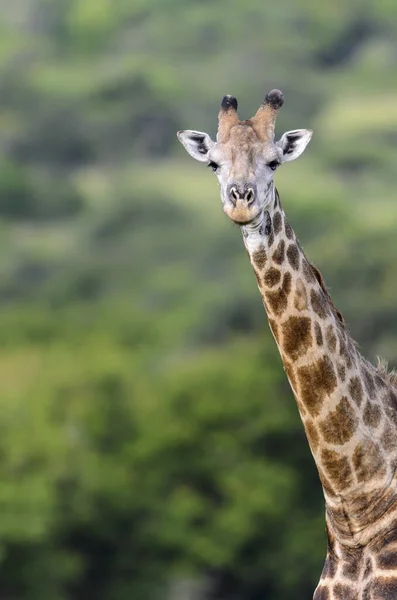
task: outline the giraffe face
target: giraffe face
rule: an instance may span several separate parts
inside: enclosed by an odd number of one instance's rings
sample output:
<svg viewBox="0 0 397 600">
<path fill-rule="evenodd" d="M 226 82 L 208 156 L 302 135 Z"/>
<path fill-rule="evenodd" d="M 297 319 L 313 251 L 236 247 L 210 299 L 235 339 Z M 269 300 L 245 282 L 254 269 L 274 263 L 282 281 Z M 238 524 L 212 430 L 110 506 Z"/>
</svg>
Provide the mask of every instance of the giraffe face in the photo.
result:
<svg viewBox="0 0 397 600">
<path fill-rule="evenodd" d="M 228 141 L 214 144 L 208 155 L 209 166 L 213 169 L 218 180 L 224 212 L 234 221 L 242 224 L 252 221 L 263 209 L 266 203 L 266 191 L 273 180 L 273 176 L 276 169 L 282 162 L 282 152 L 273 142 L 263 143 L 259 138 L 252 126 L 248 124 L 237 124 L 230 131 Z"/>
<path fill-rule="evenodd" d="M 283 163 L 297 158 L 304 150 L 312 135 L 312 130 L 296 130 L 285 133 L 278 142 L 274 141 L 274 122 L 277 110 L 282 104 L 282 93 L 274 90 L 267 95 L 264 103 L 252 119 L 245 121 L 240 121 L 237 116 L 237 101 L 232 96 L 226 96 L 223 100 L 219 117 L 219 125 L 216 143 L 212 140 L 208 134 L 203 132 L 188 130 L 178 132 L 178 138 L 192 157 L 207 164 L 215 173 L 218 180 L 224 212 L 235 222 L 241 224 L 249 223 L 262 212 L 270 198 L 267 192 L 271 187 L 275 170 Z"/>
</svg>

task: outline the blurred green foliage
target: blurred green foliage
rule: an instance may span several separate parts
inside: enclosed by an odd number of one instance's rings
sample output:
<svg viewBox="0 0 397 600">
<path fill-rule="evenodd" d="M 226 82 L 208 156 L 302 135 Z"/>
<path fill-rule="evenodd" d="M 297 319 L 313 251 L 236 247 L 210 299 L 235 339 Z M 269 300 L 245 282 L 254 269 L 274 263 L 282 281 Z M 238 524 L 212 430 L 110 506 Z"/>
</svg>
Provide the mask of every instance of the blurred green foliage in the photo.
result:
<svg viewBox="0 0 397 600">
<path fill-rule="evenodd" d="M 221 96 L 231 92 L 239 98 L 243 118 L 254 112 L 270 87 L 281 87 L 286 97 L 277 130 L 312 127 L 316 133 L 304 157 L 276 175 L 284 207 L 310 257 L 322 270 L 355 338 L 372 360 L 378 353 L 397 363 L 397 260 L 395 240 L 397 225 L 397 124 L 395 62 L 397 51 L 397 8 L 390 2 L 296 2 L 165 0 L 1 0 L 0 85 L 0 405 L 0 598 L 16 600 L 118 600 L 193 599 L 195 584 L 202 584 L 201 599 L 242 600 L 310 598 L 325 558 L 323 502 L 317 476 L 237 229 L 223 215 L 212 174 L 190 160 L 176 142 L 175 131 L 186 127 L 214 132 Z"/>
</svg>

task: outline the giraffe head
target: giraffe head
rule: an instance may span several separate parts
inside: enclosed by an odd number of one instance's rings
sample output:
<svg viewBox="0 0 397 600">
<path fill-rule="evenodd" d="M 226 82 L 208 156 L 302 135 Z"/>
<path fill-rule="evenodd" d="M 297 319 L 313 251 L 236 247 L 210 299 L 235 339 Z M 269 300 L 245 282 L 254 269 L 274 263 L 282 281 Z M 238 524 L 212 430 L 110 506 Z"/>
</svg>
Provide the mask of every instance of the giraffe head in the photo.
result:
<svg viewBox="0 0 397 600">
<path fill-rule="evenodd" d="M 303 151 L 312 137 L 312 131 L 303 129 L 286 132 L 276 143 L 274 139 L 274 131 L 277 112 L 284 102 L 282 91 L 273 90 L 267 94 L 263 103 L 252 119 L 240 121 L 237 114 L 237 99 L 231 96 L 225 96 L 222 101 L 219 116 L 219 122 L 216 142 L 206 133 L 192 130 L 178 131 L 178 138 L 192 157 L 199 161 L 204 162 L 214 171 L 218 179 L 224 211 L 233 221 L 242 224 L 252 221 L 264 208 L 268 202 L 267 191 L 271 188 L 274 172 L 280 164 L 296 159 Z"/>
</svg>

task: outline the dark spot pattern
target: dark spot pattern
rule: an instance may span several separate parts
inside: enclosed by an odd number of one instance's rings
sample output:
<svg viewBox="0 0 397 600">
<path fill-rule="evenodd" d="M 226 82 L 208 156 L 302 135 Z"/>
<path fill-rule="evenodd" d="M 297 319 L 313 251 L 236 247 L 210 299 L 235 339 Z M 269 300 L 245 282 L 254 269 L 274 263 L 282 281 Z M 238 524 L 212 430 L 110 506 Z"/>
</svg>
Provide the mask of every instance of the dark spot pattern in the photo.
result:
<svg viewBox="0 0 397 600">
<path fill-rule="evenodd" d="M 270 267 L 266 272 L 263 279 L 264 284 L 268 287 L 273 287 L 279 283 L 281 278 L 281 272 L 277 269 L 273 267 Z"/>
<path fill-rule="evenodd" d="M 354 587 L 349 586 L 338 582 L 334 586 L 333 591 L 333 595 L 335 600 L 357 600 L 357 593 Z"/>
<path fill-rule="evenodd" d="M 384 570 L 391 569 L 389 570 L 395 569 L 397 572 L 397 550 L 384 549 L 386 550 L 381 551 L 377 558 L 377 566 L 381 569 L 386 569 Z"/>
<path fill-rule="evenodd" d="M 348 369 L 350 369 L 351 368 L 353 364 L 351 354 L 349 351 L 348 342 L 346 338 L 344 333 L 337 329 L 337 333 L 339 341 L 339 353 L 340 355 L 344 360 Z"/>
<path fill-rule="evenodd" d="M 333 325 L 329 324 L 327 327 L 325 335 L 328 347 L 329 348 L 331 352 L 335 352 L 336 348 L 337 341 L 336 334 L 335 336 Z"/>
<path fill-rule="evenodd" d="M 285 242 L 282 238 L 279 243 L 277 247 L 272 256 L 273 261 L 277 264 L 281 265 L 284 261 L 285 259 Z"/>
<path fill-rule="evenodd" d="M 282 324 L 283 342 L 283 351 L 290 359 L 295 360 L 304 355 L 311 346 L 312 344 L 311 322 L 308 317 L 304 317 L 290 316 L 287 321 Z"/>
<path fill-rule="evenodd" d="M 290 225 L 286 219 L 284 223 L 285 234 L 288 239 L 293 239 L 294 235 L 293 231 Z"/>
<path fill-rule="evenodd" d="M 381 418 L 381 413 L 380 409 L 378 405 L 368 401 L 366 404 L 363 414 L 363 419 L 365 424 L 371 428 L 375 428 L 379 425 Z"/>
<path fill-rule="evenodd" d="M 302 264 L 302 270 L 305 278 L 308 283 L 312 283 L 316 280 L 312 269 L 310 264 L 309 263 L 306 259 L 303 259 Z"/>
<path fill-rule="evenodd" d="M 348 388 L 352 399 L 353 399 L 358 406 L 362 406 L 361 405 L 363 398 L 363 388 L 360 379 L 356 376 L 355 376 L 350 379 Z"/>
<path fill-rule="evenodd" d="M 395 437 L 395 432 L 388 423 L 386 425 L 382 434 L 381 439 L 381 443 L 386 452 L 392 452 L 395 448 L 396 444 Z"/>
<path fill-rule="evenodd" d="M 338 491 L 346 490 L 346 488 L 350 486 L 352 482 L 352 474 L 348 459 L 344 456 L 334 451 L 326 449 L 323 449 L 321 456 L 322 464 L 326 474 L 331 480 L 333 484 Z"/>
<path fill-rule="evenodd" d="M 360 563 L 356 556 L 352 555 L 351 557 L 346 557 L 343 563 L 342 573 L 344 577 L 351 580 L 355 580 L 359 577 L 360 569 Z"/>
<path fill-rule="evenodd" d="M 300 256 L 298 248 L 295 244 L 292 244 L 288 247 L 287 252 L 287 256 L 289 263 L 294 270 L 298 270 L 299 269 L 300 261 Z"/>
<path fill-rule="evenodd" d="M 324 295 L 321 291 L 317 291 L 312 289 L 310 294 L 311 304 L 314 311 L 320 318 L 324 319 L 329 315 L 329 310 L 326 299 Z"/>
<path fill-rule="evenodd" d="M 292 277 L 290 273 L 288 272 L 287 271 L 284 275 L 282 284 L 282 288 L 285 293 L 285 294 L 289 295 L 291 291 L 292 281 Z"/>
<path fill-rule="evenodd" d="M 365 491 L 365 486 L 361 486 L 362 493 L 355 494 L 349 509 L 357 518 L 356 524 L 359 522 L 365 526 L 370 522 L 374 523 L 378 517 L 385 514 L 393 503 L 393 498 L 394 490 L 390 490 L 384 494 L 376 487 L 371 490 Z"/>
<path fill-rule="evenodd" d="M 373 600 L 393 600 L 397 598 L 397 577 L 386 577 L 384 578 L 377 578 L 372 584 L 372 590 L 371 588 L 372 595 Z"/>
<path fill-rule="evenodd" d="M 318 415 L 320 411 L 325 398 L 331 394 L 337 385 L 337 380 L 333 366 L 328 356 L 323 356 L 318 361 L 307 366 L 300 367 L 297 371 L 297 376 L 299 381 L 302 401 L 312 415 Z"/>
<path fill-rule="evenodd" d="M 295 292 L 294 305 L 296 309 L 300 311 L 308 309 L 308 304 L 307 293 L 302 279 L 298 278 L 296 282 Z"/>
<path fill-rule="evenodd" d="M 277 289 L 279 290 L 267 292 L 265 294 L 265 301 L 270 310 L 273 314 L 277 316 L 281 316 L 286 309 L 288 305 L 288 298 L 286 294 L 282 288 Z"/>
<path fill-rule="evenodd" d="M 280 212 L 276 212 L 274 216 L 273 217 L 273 230 L 275 235 L 276 235 L 281 232 L 282 226 L 282 218 Z"/>
<path fill-rule="evenodd" d="M 267 236 L 269 236 L 272 231 L 272 221 L 270 216 L 269 211 L 265 211 L 264 218 L 265 223 L 264 230 L 264 234 Z"/>
<path fill-rule="evenodd" d="M 323 338 L 322 331 L 320 325 L 316 322 L 315 321 L 314 327 L 316 342 L 318 346 L 322 346 L 323 344 Z"/>
<path fill-rule="evenodd" d="M 383 457 L 378 446 L 371 439 L 366 439 L 366 440 L 359 442 L 353 453 L 352 461 L 356 476 L 358 482 L 369 482 L 373 476 L 380 477 L 385 471 L 385 466 Z"/>
<path fill-rule="evenodd" d="M 346 397 L 343 397 L 337 405 L 334 410 L 329 412 L 328 416 L 320 424 L 320 430 L 326 442 L 340 445 L 345 443 L 351 439 L 358 425 L 358 420 L 356 415 L 349 403 Z"/>
<path fill-rule="evenodd" d="M 395 549 L 396 548 L 397 540 L 397 529 L 393 527 L 393 530 L 389 531 L 390 532 L 381 538 L 383 539 L 378 539 L 377 543 L 375 543 L 374 547 L 376 552 L 379 552 L 387 548 L 390 550 L 391 548 Z"/>
<path fill-rule="evenodd" d="M 256 267 L 257 266 L 261 271 L 265 265 L 267 258 L 266 252 L 264 247 L 262 246 L 253 253 L 253 261 Z"/>
<path fill-rule="evenodd" d="M 337 570 L 337 565 L 336 560 L 332 557 L 334 556 L 328 554 L 325 562 L 322 574 L 322 578 L 327 578 L 325 577 L 333 578 L 335 577 Z"/>
</svg>

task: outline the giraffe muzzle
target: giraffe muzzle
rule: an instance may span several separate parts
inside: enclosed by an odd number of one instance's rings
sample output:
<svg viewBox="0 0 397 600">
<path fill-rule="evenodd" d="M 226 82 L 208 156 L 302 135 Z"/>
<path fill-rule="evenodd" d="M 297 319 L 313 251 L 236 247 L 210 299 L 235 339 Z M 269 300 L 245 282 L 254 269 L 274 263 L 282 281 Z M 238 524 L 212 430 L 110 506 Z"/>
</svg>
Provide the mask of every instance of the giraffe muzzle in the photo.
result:
<svg viewBox="0 0 397 600">
<path fill-rule="evenodd" d="M 231 203 L 236 207 L 238 203 L 241 205 L 245 205 L 248 207 L 252 205 L 255 202 L 256 194 L 255 188 L 252 186 L 245 186 L 241 187 L 236 185 L 229 186 L 228 196 Z"/>
<path fill-rule="evenodd" d="M 257 194 L 255 185 L 249 184 L 243 185 L 231 184 L 228 189 L 227 195 L 227 199 L 224 206 L 225 213 L 235 222 L 240 224 L 247 223 L 256 217 L 259 211 L 259 206 L 257 201 Z"/>
</svg>

